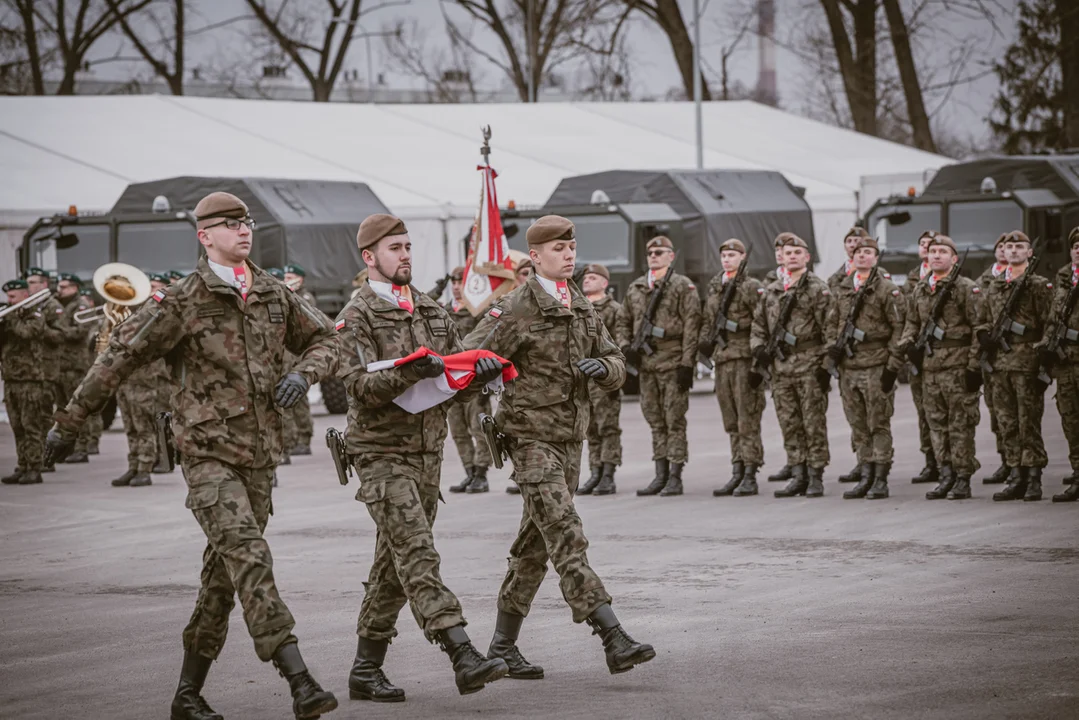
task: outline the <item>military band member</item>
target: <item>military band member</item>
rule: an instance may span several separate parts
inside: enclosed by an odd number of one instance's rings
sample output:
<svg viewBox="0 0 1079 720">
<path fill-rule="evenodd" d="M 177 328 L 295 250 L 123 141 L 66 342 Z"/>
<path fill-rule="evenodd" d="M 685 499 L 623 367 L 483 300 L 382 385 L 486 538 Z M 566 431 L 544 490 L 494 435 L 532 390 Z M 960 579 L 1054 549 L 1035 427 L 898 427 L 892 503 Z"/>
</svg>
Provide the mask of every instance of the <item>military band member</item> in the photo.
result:
<svg viewBox="0 0 1079 720">
<path fill-rule="evenodd" d="M 646 243 L 648 272 L 630 285 L 618 317 L 617 340 L 628 363 L 639 369 L 640 401 L 643 414 L 651 429 L 655 477 L 647 487 L 636 492 L 640 496 L 674 496 L 683 494 L 682 472 L 688 458 L 688 445 L 686 433 L 689 392 L 693 385 L 700 320 L 700 299 L 696 287 L 688 277 L 674 273 L 671 266 L 675 258 L 673 243 L 666 236 L 657 236 Z M 651 335 L 644 341 L 652 350 L 651 355 L 633 347 L 633 342 L 646 319 L 662 333 L 662 337 Z M 645 318 L 653 293 L 658 291 L 661 282 L 663 286 L 661 299 L 651 318 Z"/>
<path fill-rule="evenodd" d="M 809 271 L 810 253 L 805 241 L 793 233 L 781 233 L 785 267 L 785 275 L 767 287 L 755 311 L 750 346 L 757 366 L 771 369 L 773 398 L 789 463 L 792 467 L 792 479 L 785 488 L 774 493 L 776 497 L 819 497 L 823 495 L 823 472 L 830 459 L 827 434 L 826 416 L 831 377 L 823 366 L 826 348 L 824 341 L 832 299 L 826 283 Z M 782 359 L 770 352 L 769 341 L 780 320 L 781 306 L 787 293 L 793 293 L 793 308 L 788 321 L 782 331 L 795 339 L 793 345 L 784 339 L 778 348 L 786 358 Z"/>
<path fill-rule="evenodd" d="M 589 393 L 591 414 L 587 433 L 589 460 L 591 474 L 587 482 L 576 491 L 578 495 L 607 495 L 616 493 L 615 475 L 616 469 L 622 462 L 621 428 L 620 424 L 621 390 L 607 391 L 594 383 L 589 385 Z M 621 306 L 607 291 L 610 279 L 609 269 L 599 264 L 589 264 L 585 268 L 582 280 L 582 290 L 595 309 L 597 315 L 613 338 L 616 331 L 617 319 Z"/>
<path fill-rule="evenodd" d="M 510 666 L 510 677 L 539 678 L 544 670 L 527 662 L 517 647 L 518 633 L 551 562 L 558 575 L 562 593 L 576 623 L 587 622 L 601 638 L 611 674 L 621 673 L 656 656 L 653 647 L 635 642 L 622 628 L 611 607 L 611 597 L 587 560 L 588 544 L 572 498 L 579 482 L 580 461 L 589 413 L 587 384 L 596 384 L 608 392 L 620 388 L 625 378 L 624 358 L 592 306 L 572 281 L 577 246 L 572 222 L 560 216 L 544 216 L 527 229 L 526 239 L 536 274 L 493 306 L 464 342 L 466 348 L 476 348 L 489 337 L 489 349 L 515 364 L 520 376 L 507 387 L 499 405 L 497 423 L 508 439 L 508 449 L 522 493 L 523 511 L 519 533 L 510 550 L 509 568 L 499 593 L 496 628 L 487 656 L 504 658 Z"/>
<path fill-rule="evenodd" d="M 104 430 L 104 425 L 101 412 L 90 415 L 86 425 L 88 437 L 87 455 L 98 455 L 100 451 L 99 442 Z M 86 339 L 85 347 L 89 364 L 91 366 L 97 355 L 97 339 L 100 323 L 89 323 L 88 335 Z M 89 288 L 83 288 L 80 292 L 80 296 L 89 308 L 95 307 L 95 299 L 92 292 Z"/>
<path fill-rule="evenodd" d="M 743 273 L 739 278 L 739 269 L 746 256 L 746 248 L 740 240 L 731 238 L 719 246 L 723 271 L 714 277 L 709 284 L 699 333 L 698 352 L 713 361 L 715 370 L 715 390 L 725 429 L 729 437 L 732 462 L 732 476 L 725 486 L 713 491 L 714 496 L 746 496 L 758 494 L 756 475 L 764 460 L 761 432 L 761 417 L 766 403 L 763 384 L 751 385 L 749 376 L 752 369 L 750 338 L 753 317 L 764 291 L 763 284 Z M 725 294 L 730 286 L 732 295 L 725 316 L 725 328 L 717 324 Z"/>
<path fill-rule="evenodd" d="M 293 633 L 294 620 L 276 588 L 271 554 L 263 533 L 270 514 L 273 470 L 281 451 L 281 419 L 276 404 L 286 408 L 332 367 L 335 358 L 315 345 L 320 339 L 332 337 L 333 329 L 326 319 L 309 312 L 293 294 L 247 260 L 252 244 L 254 222 L 242 200 L 225 192 L 214 192 L 196 204 L 197 236 L 207 254 L 199 259 L 196 273 L 161 291 L 114 330 L 107 349 L 98 357 L 66 408 L 56 414 L 57 425 L 47 434 L 47 452 L 60 457 L 69 452 L 79 428 L 135 370 L 165 356 L 174 377 L 181 377 L 173 403 L 176 440 L 188 489 L 187 503 L 207 537 L 199 598 L 183 637 L 185 654 L 179 683 L 171 708 L 171 720 L 214 720 L 218 718 L 200 694 L 211 663 L 221 652 L 236 594 L 259 659 L 272 662 L 289 684 L 296 718 L 312 718 L 337 708 L 336 698 L 319 686 L 306 668 Z M 302 356 L 295 368 L 284 376 L 285 349 Z"/>
<path fill-rule="evenodd" d="M 83 284 L 76 275 L 64 272 L 60 276 L 57 288 L 58 301 L 64 312 L 58 316 L 57 326 L 61 336 L 60 350 L 58 355 L 60 372 L 56 392 L 56 402 L 59 408 L 65 406 L 90 366 L 92 359 L 88 350 L 89 324 L 76 323 L 75 313 L 92 308 L 92 303 L 79 293 Z M 90 424 L 81 429 L 73 454 L 67 459 L 68 463 L 88 461 L 88 449 L 90 438 Z"/>
<path fill-rule="evenodd" d="M 984 397 L 990 416 L 991 430 L 995 436 L 997 454 L 1000 458 L 1000 465 L 992 474 L 983 480 L 983 484 L 1001 484 L 1007 481 L 1009 469 L 1005 460 L 1003 439 L 1000 434 L 993 402 L 993 393 L 988 391 L 989 379 L 989 374 L 983 371 L 983 383 L 986 389 Z M 982 299 L 986 297 L 992 281 L 1004 275 L 1008 266 L 1003 242 L 1009 233 L 1002 233 L 998 238 L 994 247 L 995 262 L 986 268 L 976 280 L 980 290 L 980 295 Z"/>
<path fill-rule="evenodd" d="M 1052 282 L 1037 274 L 1028 275 L 1025 286 L 1019 281 L 1029 269 L 1031 242 L 1023 232 L 1013 231 L 1004 238 L 1003 244 L 1008 267 L 1003 275 L 990 283 L 981 304 L 976 333 L 981 350 L 990 352 L 992 370 L 982 367 L 990 375 L 986 391 L 991 394 L 1009 473 L 1006 487 L 992 496 L 996 501 L 1015 500 L 1036 501 L 1042 498 L 1041 475 L 1048 461 L 1041 430 L 1046 386 L 1038 379 L 1039 359 L 1035 344 L 1042 340 L 1053 297 Z M 994 327 L 1003 314 L 1010 297 L 1022 287 L 1022 292 L 1008 318 L 1013 324 L 998 340 L 993 334 Z"/>
<path fill-rule="evenodd" d="M 314 431 L 310 405 L 308 398 L 305 394 L 286 414 L 285 420 L 291 441 L 285 446 L 287 454 L 299 456 L 311 455 L 311 440 Z M 297 263 L 289 263 L 284 268 L 284 281 L 288 287 L 307 303 L 310 308 L 317 310 L 317 302 L 315 296 L 305 288 L 306 270 Z"/>
<path fill-rule="evenodd" d="M 859 481 L 853 489 L 844 493 L 844 499 L 880 499 L 889 497 L 888 478 L 893 458 L 893 442 L 891 422 L 894 411 L 894 388 L 903 359 L 899 343 L 904 329 L 905 300 L 888 274 L 882 271 L 873 272 L 879 257 L 878 241 L 866 235 L 857 240 L 852 258 L 852 272 L 842 280 L 834 291 L 834 305 L 827 336 L 829 359 L 838 368 L 842 403 L 858 461 Z M 846 348 L 838 347 L 837 339 L 841 337 L 849 321 L 863 339 L 853 339 Z M 856 315 L 852 314 L 852 307 L 860 300 L 861 304 Z"/>
<path fill-rule="evenodd" d="M 0 479 L 3 484 L 37 484 L 42 482 L 43 449 L 47 420 L 53 401 L 53 386 L 48 383 L 46 376 L 45 334 L 47 318 L 42 303 L 9 312 L 0 322 L 0 372 L 4 387 L 4 401 L 16 446 L 16 465 L 14 472 Z M 3 284 L 8 306 L 12 306 L 29 298 L 30 294 L 26 280 L 16 279 Z"/>
<path fill-rule="evenodd" d="M 923 393 L 924 377 L 911 373 L 909 379 L 911 394 L 918 418 L 919 438 L 920 449 L 925 459 L 925 467 L 912 479 L 913 483 L 933 483 L 939 481 L 938 460 L 934 454 L 934 445 L 923 405 Z M 928 246 L 937 231 L 929 230 L 922 233 L 919 239 L 919 264 L 908 273 L 906 281 L 901 289 L 906 297 L 908 306 L 916 288 L 918 284 L 931 274 L 928 258 Z M 908 317 L 911 311 L 908 307 Z"/>
<path fill-rule="evenodd" d="M 934 232 L 928 241 L 927 254 L 929 274 L 915 285 L 908 298 L 906 319 L 901 345 L 922 379 L 924 411 L 929 427 L 939 481 L 936 487 L 925 494 L 927 499 L 965 499 L 971 497 L 970 478 L 977 468 L 975 457 L 975 430 L 980 418 L 978 391 L 982 379 L 978 363 L 978 346 L 973 333 L 978 320 L 980 290 L 974 281 L 962 276 L 951 276 L 959 257 L 954 241 L 944 235 Z M 928 338 L 930 351 L 918 352 L 915 343 L 932 314 L 939 293 L 946 291 L 946 301 L 942 306 L 937 324 L 943 332 L 943 339 Z"/>
<path fill-rule="evenodd" d="M 1071 312 L 1066 312 L 1066 304 L 1070 293 L 1079 293 L 1075 288 L 1079 283 L 1079 227 L 1075 227 L 1068 236 L 1071 262 L 1059 270 L 1055 279 L 1056 293 L 1045 340 L 1049 340 L 1048 335 L 1063 314 L 1063 326 L 1060 330 L 1060 349 L 1063 357 L 1042 348 L 1043 364 L 1050 369 L 1057 383 L 1056 401 L 1069 451 L 1071 474 L 1063 480 L 1068 487 L 1061 493 L 1053 496 L 1053 502 L 1074 502 L 1079 500 L 1079 483 L 1075 480 L 1079 471 L 1079 302 L 1073 294 Z"/>
</svg>

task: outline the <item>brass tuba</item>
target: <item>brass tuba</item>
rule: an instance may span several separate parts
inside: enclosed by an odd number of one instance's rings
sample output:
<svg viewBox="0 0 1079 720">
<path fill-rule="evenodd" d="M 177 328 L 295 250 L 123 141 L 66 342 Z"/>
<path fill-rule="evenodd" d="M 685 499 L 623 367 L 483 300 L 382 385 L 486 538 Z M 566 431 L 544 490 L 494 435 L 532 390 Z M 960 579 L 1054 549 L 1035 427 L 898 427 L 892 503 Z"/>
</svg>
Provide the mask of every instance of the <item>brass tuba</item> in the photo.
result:
<svg viewBox="0 0 1079 720">
<path fill-rule="evenodd" d="M 104 351 L 108 344 L 112 331 L 132 314 L 134 307 L 142 304 L 149 298 L 151 287 L 149 277 L 139 269 L 124 263 L 108 263 L 98 268 L 94 273 L 93 282 L 95 289 L 105 300 L 105 304 L 100 307 L 90 308 L 76 313 L 75 320 L 81 323 L 104 319 L 95 344 L 95 351 L 99 353 Z"/>
</svg>

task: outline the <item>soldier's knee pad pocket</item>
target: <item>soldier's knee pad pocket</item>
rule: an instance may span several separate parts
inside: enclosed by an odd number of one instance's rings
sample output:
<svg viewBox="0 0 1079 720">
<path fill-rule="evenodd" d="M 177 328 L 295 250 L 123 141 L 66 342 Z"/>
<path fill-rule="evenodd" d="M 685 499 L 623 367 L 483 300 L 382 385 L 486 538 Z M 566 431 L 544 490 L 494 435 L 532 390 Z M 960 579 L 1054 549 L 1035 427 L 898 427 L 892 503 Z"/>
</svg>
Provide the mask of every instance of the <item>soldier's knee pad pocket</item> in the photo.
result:
<svg viewBox="0 0 1079 720">
<path fill-rule="evenodd" d="M 210 508 L 217 503 L 219 498 L 219 487 L 217 483 L 211 482 L 190 486 L 185 503 L 185 508 L 193 510 Z"/>
<path fill-rule="evenodd" d="M 541 527 L 548 527 L 556 524 L 568 517 L 571 507 L 571 493 L 565 484 L 557 482 L 542 482 L 520 486 L 523 492 L 528 492 L 533 520 Z"/>
</svg>

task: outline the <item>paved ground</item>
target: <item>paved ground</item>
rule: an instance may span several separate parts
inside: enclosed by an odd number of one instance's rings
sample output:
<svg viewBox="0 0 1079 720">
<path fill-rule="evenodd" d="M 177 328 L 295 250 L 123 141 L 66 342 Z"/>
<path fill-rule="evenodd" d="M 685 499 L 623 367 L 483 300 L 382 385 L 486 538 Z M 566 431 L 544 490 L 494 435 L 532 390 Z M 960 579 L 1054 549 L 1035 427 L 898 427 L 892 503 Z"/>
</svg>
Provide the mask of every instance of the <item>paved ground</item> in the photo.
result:
<svg viewBox="0 0 1079 720">
<path fill-rule="evenodd" d="M 647 429 L 634 402 L 623 407 L 627 464 L 618 476 L 620 494 L 577 503 L 592 545 L 590 557 L 616 600 L 616 609 L 633 636 L 656 645 L 656 660 L 623 676 L 608 675 L 598 639 L 571 622 L 553 574 L 548 576 L 521 639 L 527 657 L 547 668 L 544 682 L 502 681 L 468 698 L 457 696 L 447 658 L 425 642 L 406 610 L 385 669 L 409 694 L 405 705 L 383 706 L 347 700 L 346 675 L 355 647 L 354 625 L 374 539 L 372 522 L 349 488 L 339 487 L 324 447 L 282 470 L 269 535 L 281 589 L 299 623 L 296 632 L 313 671 L 343 702 L 333 718 L 495 717 L 578 718 L 1074 718 L 1079 716 L 1079 541 L 1079 505 L 990 502 L 991 488 L 977 484 L 972 501 L 931 503 L 907 480 L 920 466 L 913 409 L 903 387 L 894 427 L 898 448 L 891 500 L 844 502 L 834 477 L 852 464 L 838 396 L 833 392 L 829 417 L 833 461 L 824 499 L 777 500 L 770 495 L 743 499 L 710 497 L 729 465 L 728 447 L 713 397 L 694 395 L 690 418 L 692 463 L 686 471 L 686 497 L 639 499 L 631 492 L 650 478 Z M 164 718 L 175 685 L 181 652 L 179 634 L 194 605 L 203 540 L 184 503 L 182 476 L 157 476 L 151 489 L 114 489 L 107 482 L 123 470 L 124 436 L 113 431 L 90 466 L 64 466 L 41 486 L 0 488 L 0 718 Z M 492 473 L 494 492 L 484 496 L 449 496 L 435 529 L 446 581 L 462 598 L 473 637 L 484 650 L 494 623 L 494 601 L 519 515 L 520 500 L 503 494 L 507 473 Z M 205 695 L 229 719 L 291 718 L 286 683 L 255 657 L 237 608 L 231 639 L 210 677 Z M 1050 493 L 1060 491 L 1066 453 L 1055 408 L 1045 418 Z M 772 470 L 780 464 L 778 425 L 768 409 L 765 442 Z M 7 426 L 0 428 L 0 468 L 13 465 L 13 439 Z M 449 442 L 443 486 L 459 480 L 459 463 Z M 985 412 L 978 445 L 987 459 L 992 449 Z M 316 417 L 316 437 L 344 418 Z"/>
</svg>

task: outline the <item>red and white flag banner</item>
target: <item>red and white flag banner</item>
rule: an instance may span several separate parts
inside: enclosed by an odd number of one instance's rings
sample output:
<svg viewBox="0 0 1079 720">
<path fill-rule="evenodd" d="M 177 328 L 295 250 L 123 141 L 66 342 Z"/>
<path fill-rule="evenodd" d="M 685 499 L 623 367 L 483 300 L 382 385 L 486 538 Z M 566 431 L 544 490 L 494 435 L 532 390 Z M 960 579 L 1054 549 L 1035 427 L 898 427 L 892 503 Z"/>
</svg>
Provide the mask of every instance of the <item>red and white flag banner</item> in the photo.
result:
<svg viewBox="0 0 1079 720">
<path fill-rule="evenodd" d="M 410 414 L 423 412 L 451 398 L 470 385 L 475 377 L 474 366 L 479 359 L 486 357 L 497 359 L 504 365 L 501 376 L 485 385 L 492 392 L 500 392 L 506 383 L 516 378 L 518 374 L 513 364 L 487 350 L 475 350 L 442 356 L 425 347 L 421 347 L 410 355 L 400 358 L 369 363 L 366 368 L 369 373 L 405 365 L 428 355 L 441 356 L 446 370 L 441 376 L 421 379 L 396 398 L 393 402 Z"/>
<path fill-rule="evenodd" d="M 474 226 L 462 281 L 463 291 L 463 302 L 473 316 L 478 316 L 500 297 L 514 288 L 514 265 L 509 253 L 509 245 L 502 226 L 495 184 L 497 173 L 488 165 L 481 165 L 482 180 L 480 206 Z"/>
</svg>

